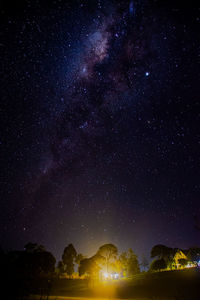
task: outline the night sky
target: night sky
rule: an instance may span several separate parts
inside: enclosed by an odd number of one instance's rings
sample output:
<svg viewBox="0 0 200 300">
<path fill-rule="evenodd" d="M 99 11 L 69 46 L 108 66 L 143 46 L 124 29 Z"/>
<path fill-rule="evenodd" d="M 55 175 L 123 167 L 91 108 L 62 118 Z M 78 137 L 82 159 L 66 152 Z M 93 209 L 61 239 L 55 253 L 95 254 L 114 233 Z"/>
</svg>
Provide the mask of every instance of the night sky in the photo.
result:
<svg viewBox="0 0 200 300">
<path fill-rule="evenodd" d="M 195 228 L 195 216 L 200 217 L 199 150 L 200 89 L 198 60 L 199 32 L 199 9 L 182 5 L 182 1 L 119 1 L 115 0 L 35 1 L 2 1 L 1 8 L 1 94 L 0 127 L 1 171 L 0 244 L 3 249 L 22 249 L 27 242 L 36 242 L 43 245 L 59 259 L 64 248 L 69 243 L 73 243 L 78 252 L 92 256 L 103 243 L 110 242 L 116 244 L 121 251 L 131 247 L 140 256 L 149 254 L 152 246 L 159 243 L 174 247 L 186 248 L 190 246 L 200 246 L 200 233 Z"/>
</svg>

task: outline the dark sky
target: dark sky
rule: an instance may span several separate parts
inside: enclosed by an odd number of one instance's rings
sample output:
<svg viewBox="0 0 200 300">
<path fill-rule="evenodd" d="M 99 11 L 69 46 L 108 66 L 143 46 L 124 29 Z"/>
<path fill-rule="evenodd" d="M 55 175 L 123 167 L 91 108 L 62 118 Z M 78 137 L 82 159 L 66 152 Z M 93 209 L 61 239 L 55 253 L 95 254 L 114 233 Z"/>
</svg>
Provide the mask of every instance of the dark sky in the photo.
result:
<svg viewBox="0 0 200 300">
<path fill-rule="evenodd" d="M 199 100 L 200 90 L 198 66 L 199 9 L 182 5 L 182 1 L 96 1 L 30 1 L 3 1 L 1 5 L 1 113 L 0 119 L 1 125 L 0 145 L 1 153 L 1 173 L 0 244 L 5 249 L 21 249 L 29 241 L 44 244 L 58 259 L 66 245 L 72 241 L 79 252 L 91 255 L 104 243 L 111 242 L 117 245 L 120 251 L 131 247 L 140 256 L 144 254 L 148 256 L 152 246 L 160 243 L 174 247 L 186 248 L 195 245 L 200 246 L 200 234 L 195 228 L 194 216 L 200 216 L 199 169 Z"/>
</svg>

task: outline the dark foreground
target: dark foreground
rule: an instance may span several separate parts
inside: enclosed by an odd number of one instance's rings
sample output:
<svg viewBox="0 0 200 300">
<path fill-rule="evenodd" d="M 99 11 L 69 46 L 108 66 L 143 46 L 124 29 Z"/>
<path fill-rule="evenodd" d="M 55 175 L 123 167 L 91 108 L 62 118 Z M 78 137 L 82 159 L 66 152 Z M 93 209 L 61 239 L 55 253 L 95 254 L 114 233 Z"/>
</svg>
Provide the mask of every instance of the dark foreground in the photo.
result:
<svg viewBox="0 0 200 300">
<path fill-rule="evenodd" d="M 71 299 L 76 300 L 81 298 L 85 300 L 90 298 L 107 299 L 133 299 L 144 300 L 148 299 L 155 300 L 170 300 L 174 299 L 179 300 L 200 300 L 200 293 L 198 293 L 200 285 L 200 270 L 196 269 L 165 272 L 150 274 L 142 274 L 136 276 L 132 279 L 121 280 L 121 281 L 99 283 L 95 281 L 62 279 L 55 279 L 51 280 L 43 279 L 31 281 L 27 279 L 23 281 L 18 280 L 12 281 L 3 286 L 7 290 L 6 295 L 8 296 L 1 299 L 31 299 L 29 300 L 37 299 L 62 300 L 66 299 L 70 300 Z"/>
</svg>

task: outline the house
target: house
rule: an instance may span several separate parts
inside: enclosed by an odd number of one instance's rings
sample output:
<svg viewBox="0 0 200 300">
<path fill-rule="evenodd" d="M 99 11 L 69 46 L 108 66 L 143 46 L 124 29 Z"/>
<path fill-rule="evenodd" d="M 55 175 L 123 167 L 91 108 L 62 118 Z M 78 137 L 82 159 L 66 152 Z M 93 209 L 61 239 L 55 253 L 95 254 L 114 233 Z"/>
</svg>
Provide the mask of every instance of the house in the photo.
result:
<svg viewBox="0 0 200 300">
<path fill-rule="evenodd" d="M 186 268 L 196 267 L 197 263 L 193 261 L 189 260 L 186 254 L 188 252 L 181 250 L 177 250 L 173 258 L 173 268 L 177 269 L 181 269 Z"/>
<path fill-rule="evenodd" d="M 185 264 L 188 264 L 187 263 L 188 259 L 186 255 L 183 253 L 184 252 L 178 249 L 175 254 L 173 258 L 173 267 L 176 269 L 180 269 L 184 267 L 184 265 L 182 262 L 181 264 L 181 259 L 183 263 L 184 259 L 185 260 Z"/>
</svg>

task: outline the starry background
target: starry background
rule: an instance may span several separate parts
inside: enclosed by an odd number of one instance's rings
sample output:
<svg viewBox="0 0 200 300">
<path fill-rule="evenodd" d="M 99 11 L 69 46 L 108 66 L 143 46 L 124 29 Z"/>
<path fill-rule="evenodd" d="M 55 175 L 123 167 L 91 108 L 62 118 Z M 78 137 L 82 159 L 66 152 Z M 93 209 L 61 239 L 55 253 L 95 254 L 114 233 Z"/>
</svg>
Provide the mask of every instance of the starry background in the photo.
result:
<svg viewBox="0 0 200 300">
<path fill-rule="evenodd" d="M 0 138 L 1 158 L 1 170 L 0 245 L 6 249 L 21 249 L 29 241 L 45 245 L 58 259 L 66 245 L 72 241 L 79 252 L 92 256 L 103 243 L 110 242 L 116 244 L 121 252 L 131 246 L 139 256 L 148 255 L 152 246 L 159 243 L 174 247 L 200 246 L 200 236 L 194 225 L 194 217 L 200 215 L 199 194 L 199 124 L 198 37 L 199 9 L 182 5 L 182 1 L 77 1 L 28 1 L 3 1 L 1 5 L 1 118 L 1 134 Z"/>
</svg>

